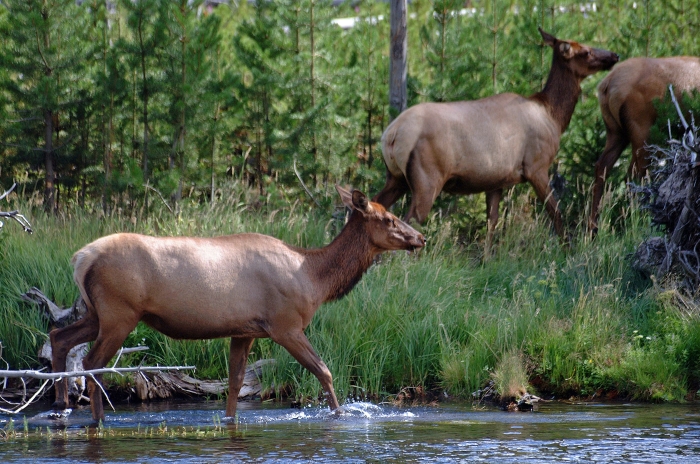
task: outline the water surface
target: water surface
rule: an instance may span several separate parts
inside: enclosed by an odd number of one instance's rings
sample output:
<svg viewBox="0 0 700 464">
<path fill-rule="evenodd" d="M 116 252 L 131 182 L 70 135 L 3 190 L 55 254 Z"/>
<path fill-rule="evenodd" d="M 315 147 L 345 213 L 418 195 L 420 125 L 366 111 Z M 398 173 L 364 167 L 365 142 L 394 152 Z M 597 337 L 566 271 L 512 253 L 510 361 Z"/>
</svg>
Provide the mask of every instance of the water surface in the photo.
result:
<svg viewBox="0 0 700 464">
<path fill-rule="evenodd" d="M 134 462 L 164 463 L 179 462 L 217 463 L 222 462 L 475 462 L 532 463 L 555 462 L 639 462 L 686 463 L 700 461 L 700 405 L 600 404 L 575 404 L 551 403 L 541 404 L 536 412 L 511 413 L 493 409 L 477 409 L 470 404 L 448 403 L 432 406 L 398 408 L 390 405 L 363 403 L 346 404 L 342 415 L 336 416 L 324 407 L 290 408 L 288 404 L 239 403 L 238 425 L 222 420 L 225 403 L 199 401 L 118 406 L 116 412 L 107 412 L 107 419 L 102 429 L 88 428 L 91 423 L 89 409 L 77 410 L 61 421 L 50 420 L 45 412 L 31 411 L 26 414 L 28 431 L 24 431 L 23 417 L 14 417 L 17 435 L 0 442 L 0 461 L 41 463 Z M 0 415 L 0 427 L 6 428 L 8 416 Z"/>
</svg>

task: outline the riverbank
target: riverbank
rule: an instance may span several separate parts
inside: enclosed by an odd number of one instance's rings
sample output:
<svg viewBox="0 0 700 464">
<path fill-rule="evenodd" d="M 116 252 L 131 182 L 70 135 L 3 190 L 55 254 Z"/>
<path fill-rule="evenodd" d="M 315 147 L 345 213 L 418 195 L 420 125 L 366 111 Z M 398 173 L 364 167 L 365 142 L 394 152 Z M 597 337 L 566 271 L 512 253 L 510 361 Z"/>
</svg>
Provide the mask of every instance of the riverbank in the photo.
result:
<svg viewBox="0 0 700 464">
<path fill-rule="evenodd" d="M 337 395 L 342 398 L 371 399 L 391 397 L 414 388 L 435 391 L 452 398 L 466 398 L 492 380 L 500 394 L 525 389 L 558 397 L 612 396 L 637 400 L 679 402 L 695 398 L 700 377 L 700 319 L 693 306 L 684 306 L 681 295 L 638 274 L 630 268 L 629 256 L 651 232 L 647 219 L 634 206 L 618 208 L 615 217 L 603 216 L 597 238 L 591 241 L 583 231 L 575 232 L 570 245 L 562 245 L 551 232 L 548 219 L 525 195 L 511 199 L 504 230 L 499 231 L 492 257 L 483 260 L 483 243 L 478 236 L 466 235 L 457 215 L 441 218 L 437 213 L 423 229 L 429 245 L 418 254 L 396 253 L 382 257 L 346 298 L 320 308 L 307 331 L 308 337 L 333 374 Z M 77 296 L 69 261 L 73 252 L 94 239 L 119 230 L 161 235 L 212 235 L 255 231 L 273 235 L 298 246 L 315 247 L 328 243 L 342 227 L 342 221 L 330 211 L 312 210 L 296 202 L 277 207 L 248 208 L 248 199 L 232 196 L 212 207 L 185 204 L 179 218 L 165 211 L 144 217 L 115 214 L 105 217 L 77 210 L 56 217 L 22 208 L 36 231 L 31 237 L 9 223 L 0 235 L 0 339 L 4 345 L 3 357 L 13 369 L 37 368 L 36 353 L 49 327 L 37 311 L 18 297 L 34 285 L 61 306 L 70 306 Z M 203 341 L 174 341 L 140 324 L 124 346 L 148 345 L 151 350 L 122 357 L 120 365 L 195 365 L 197 379 L 221 379 L 227 376 L 228 341 L 224 339 Z M 262 371 L 263 388 L 299 399 L 318 398 L 321 390 L 317 380 L 270 340 L 256 340 L 249 360 L 277 359 Z M 110 377 L 112 384 L 130 382 L 129 378 Z"/>
</svg>

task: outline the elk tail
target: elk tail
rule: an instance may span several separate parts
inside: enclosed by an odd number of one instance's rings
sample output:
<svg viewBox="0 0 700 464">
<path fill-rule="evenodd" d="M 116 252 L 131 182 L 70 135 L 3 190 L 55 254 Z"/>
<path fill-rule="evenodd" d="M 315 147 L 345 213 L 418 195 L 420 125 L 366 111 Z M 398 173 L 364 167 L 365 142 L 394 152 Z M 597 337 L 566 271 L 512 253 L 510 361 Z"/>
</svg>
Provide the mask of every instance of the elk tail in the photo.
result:
<svg viewBox="0 0 700 464">
<path fill-rule="evenodd" d="M 73 265 L 74 269 L 73 277 L 79 289 L 82 298 L 88 308 L 94 307 L 89 298 L 86 287 L 86 281 L 88 273 L 92 267 L 93 262 L 92 255 L 88 249 L 84 248 L 74 254 L 71 260 L 71 264 Z"/>
</svg>

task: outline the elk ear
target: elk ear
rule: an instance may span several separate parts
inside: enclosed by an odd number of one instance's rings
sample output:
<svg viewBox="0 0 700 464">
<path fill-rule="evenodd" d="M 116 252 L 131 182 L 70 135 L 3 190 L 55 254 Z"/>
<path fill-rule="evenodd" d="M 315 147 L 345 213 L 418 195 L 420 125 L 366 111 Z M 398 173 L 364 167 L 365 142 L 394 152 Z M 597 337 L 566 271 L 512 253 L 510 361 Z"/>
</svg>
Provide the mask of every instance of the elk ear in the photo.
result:
<svg viewBox="0 0 700 464">
<path fill-rule="evenodd" d="M 365 194 L 358 190 L 354 190 L 351 192 L 337 185 L 336 184 L 336 189 L 340 195 L 342 201 L 344 205 L 352 210 L 358 210 L 363 213 L 369 213 L 372 209 L 368 199 Z"/>
<path fill-rule="evenodd" d="M 371 212 L 372 208 L 366 195 L 358 190 L 353 190 L 352 195 L 352 204 L 354 208 L 362 212 L 362 213 L 366 213 Z"/>
<path fill-rule="evenodd" d="M 553 35 L 549 34 L 543 30 L 539 27 L 538 28 L 538 29 L 543 39 L 545 44 L 551 47 L 554 47 L 557 40 Z"/>
<path fill-rule="evenodd" d="M 352 198 L 353 200 L 353 196 L 351 192 L 345 189 L 339 185 L 336 185 L 336 189 L 338 192 L 341 198 L 341 200 L 345 206 L 352 209 L 354 208 Z"/>
<path fill-rule="evenodd" d="M 559 50 L 562 56 L 566 58 L 571 58 L 573 54 L 571 45 L 567 42 L 561 42 L 559 45 Z"/>
</svg>

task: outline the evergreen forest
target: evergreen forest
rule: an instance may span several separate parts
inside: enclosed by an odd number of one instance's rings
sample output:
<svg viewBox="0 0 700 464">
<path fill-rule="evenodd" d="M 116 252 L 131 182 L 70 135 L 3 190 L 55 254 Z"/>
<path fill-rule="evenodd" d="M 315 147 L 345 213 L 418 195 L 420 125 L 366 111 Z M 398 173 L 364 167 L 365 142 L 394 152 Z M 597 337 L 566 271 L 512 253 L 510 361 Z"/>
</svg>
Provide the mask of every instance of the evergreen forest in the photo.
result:
<svg viewBox="0 0 700 464">
<path fill-rule="evenodd" d="M 374 194 L 383 186 L 384 168 L 378 141 L 391 116 L 388 106 L 389 7 L 387 2 L 310 0 L 262 2 L 206 2 L 202 0 L 4 0 L 0 5 L 0 184 L 6 188 L 16 182 L 22 195 L 34 195 L 46 211 L 58 211 L 70 202 L 107 213 L 114 208 L 143 211 L 159 196 L 175 209 L 183 199 L 215 202 L 227 180 L 238 179 L 256 190 L 263 204 L 278 194 L 302 196 L 304 183 L 319 202 L 334 196 L 333 183 L 349 184 Z M 408 5 L 408 103 L 475 99 L 506 91 L 529 95 L 540 90 L 550 67 L 551 51 L 543 45 L 537 27 L 564 38 L 615 51 L 622 59 L 637 56 L 699 55 L 700 8 L 695 0 L 582 2 L 533 0 L 416 1 Z M 583 95 L 561 148 L 555 170 L 573 185 L 589 185 L 594 163 L 604 144 L 603 127 L 594 96 L 600 74 L 585 81 Z"/>
</svg>

